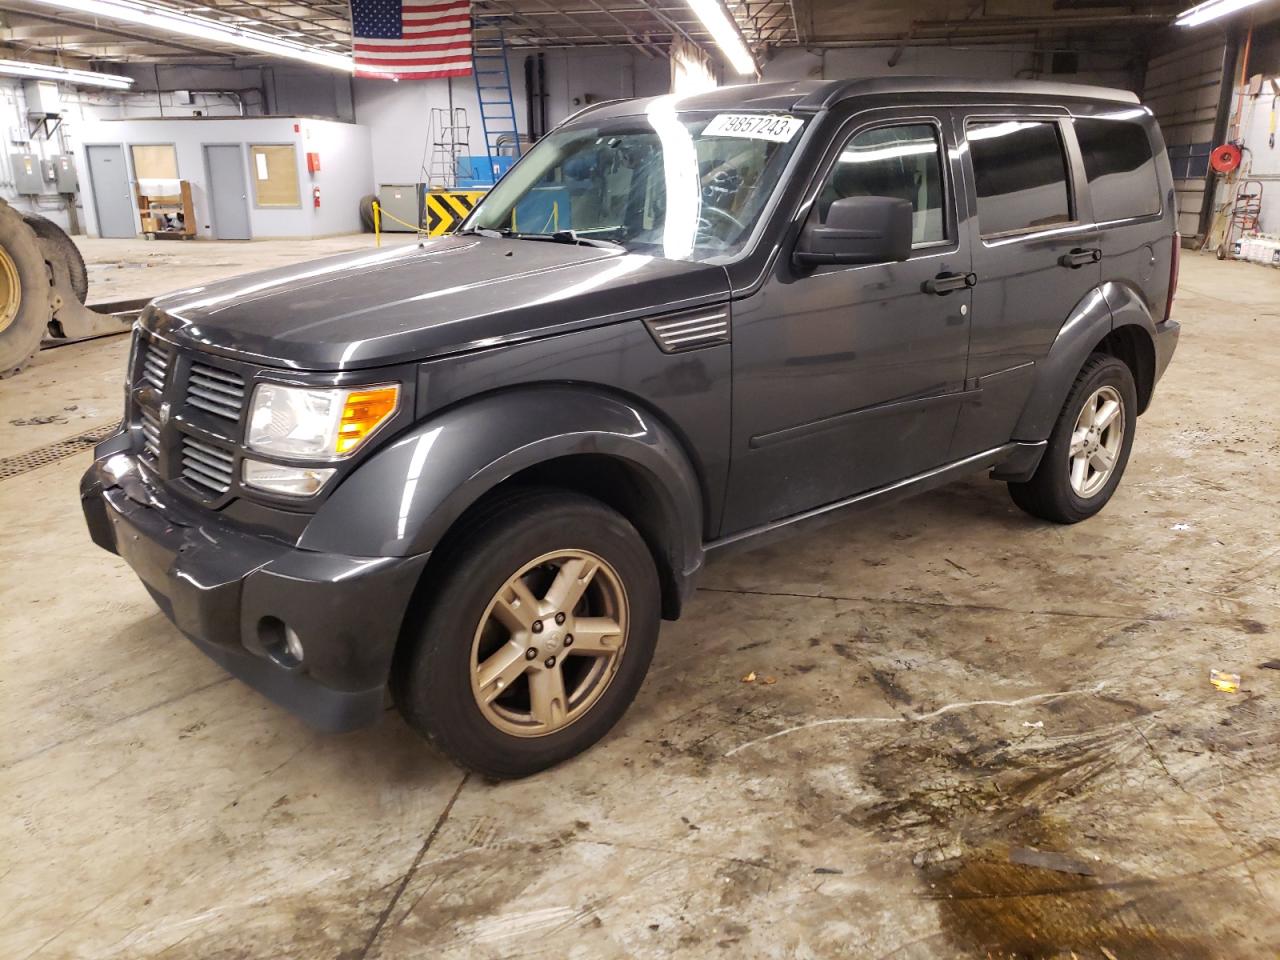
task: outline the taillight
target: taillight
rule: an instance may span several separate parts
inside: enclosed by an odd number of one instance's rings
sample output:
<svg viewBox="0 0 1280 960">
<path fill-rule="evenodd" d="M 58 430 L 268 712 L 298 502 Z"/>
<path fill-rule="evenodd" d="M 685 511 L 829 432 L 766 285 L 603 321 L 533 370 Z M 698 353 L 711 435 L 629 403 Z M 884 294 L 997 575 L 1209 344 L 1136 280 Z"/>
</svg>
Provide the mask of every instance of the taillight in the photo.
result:
<svg viewBox="0 0 1280 960">
<path fill-rule="evenodd" d="M 1171 262 L 1168 292 L 1164 317 L 1164 322 L 1168 322 L 1171 316 L 1171 312 L 1179 278 L 1181 243 L 1181 237 L 1180 232 L 1175 231 L 1172 240 Z"/>
</svg>

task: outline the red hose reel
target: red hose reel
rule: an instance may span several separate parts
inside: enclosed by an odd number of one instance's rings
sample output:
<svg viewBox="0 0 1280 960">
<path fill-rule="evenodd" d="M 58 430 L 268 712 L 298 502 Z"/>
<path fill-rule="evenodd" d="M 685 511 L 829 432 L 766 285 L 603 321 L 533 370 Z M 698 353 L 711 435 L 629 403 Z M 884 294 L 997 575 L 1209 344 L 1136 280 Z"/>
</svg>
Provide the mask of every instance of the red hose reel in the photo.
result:
<svg viewBox="0 0 1280 960">
<path fill-rule="evenodd" d="M 1221 174 L 1227 174 L 1235 170 L 1240 166 L 1242 159 L 1242 151 L 1238 145 L 1231 143 L 1227 143 L 1214 148 L 1210 155 L 1210 164 L 1213 170 Z"/>
</svg>

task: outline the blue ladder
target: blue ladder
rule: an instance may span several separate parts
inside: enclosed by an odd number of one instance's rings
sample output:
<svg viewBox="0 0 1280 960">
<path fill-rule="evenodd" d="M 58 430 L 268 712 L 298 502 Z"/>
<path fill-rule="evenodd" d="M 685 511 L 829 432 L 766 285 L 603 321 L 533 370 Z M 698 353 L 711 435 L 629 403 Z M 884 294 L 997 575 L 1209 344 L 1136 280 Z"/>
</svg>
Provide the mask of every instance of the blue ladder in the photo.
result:
<svg viewBox="0 0 1280 960">
<path fill-rule="evenodd" d="M 520 155 L 520 145 L 510 78 L 507 50 L 501 19 L 476 17 L 473 24 L 472 55 L 474 75 L 486 153 L 489 161 L 489 173 L 497 180 L 497 159 L 500 155 L 499 145 L 504 138 L 510 138 L 515 157 Z"/>
</svg>

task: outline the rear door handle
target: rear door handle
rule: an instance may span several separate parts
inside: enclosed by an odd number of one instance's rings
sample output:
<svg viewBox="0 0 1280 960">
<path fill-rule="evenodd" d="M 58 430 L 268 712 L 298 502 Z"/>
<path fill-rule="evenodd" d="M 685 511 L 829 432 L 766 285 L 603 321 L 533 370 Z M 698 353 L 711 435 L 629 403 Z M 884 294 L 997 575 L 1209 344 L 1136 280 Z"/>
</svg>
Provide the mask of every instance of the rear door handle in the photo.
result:
<svg viewBox="0 0 1280 960">
<path fill-rule="evenodd" d="M 924 292 L 939 295 L 944 295 L 957 290 L 973 287 L 977 282 L 976 274 L 941 273 L 923 284 Z"/>
<path fill-rule="evenodd" d="M 1062 255 L 1059 259 L 1059 265 L 1074 269 L 1101 261 L 1101 250 L 1096 248 L 1076 248 Z"/>
</svg>

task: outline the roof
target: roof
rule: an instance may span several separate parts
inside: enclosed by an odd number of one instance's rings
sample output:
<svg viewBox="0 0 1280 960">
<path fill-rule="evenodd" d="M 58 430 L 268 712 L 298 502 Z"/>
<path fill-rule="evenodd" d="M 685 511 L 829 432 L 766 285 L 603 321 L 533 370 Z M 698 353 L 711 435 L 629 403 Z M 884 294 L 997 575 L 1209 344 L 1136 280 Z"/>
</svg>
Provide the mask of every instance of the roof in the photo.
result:
<svg viewBox="0 0 1280 960">
<path fill-rule="evenodd" d="M 1036 81 L 998 81 L 959 79 L 931 76 L 903 76 L 825 81 L 802 80 L 733 85 L 679 98 L 678 105 L 681 110 L 740 110 L 814 113 L 856 98 L 928 98 L 945 103 L 968 97 L 996 96 L 1004 99 L 1044 101 L 1049 100 L 1091 101 L 1135 105 L 1140 103 L 1136 94 L 1125 90 L 1071 83 Z M 594 118 L 633 115 L 644 110 L 656 97 L 634 100 L 609 102 L 588 110 Z"/>
</svg>

